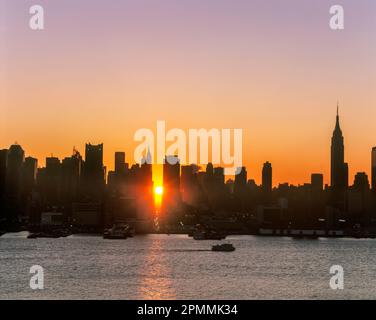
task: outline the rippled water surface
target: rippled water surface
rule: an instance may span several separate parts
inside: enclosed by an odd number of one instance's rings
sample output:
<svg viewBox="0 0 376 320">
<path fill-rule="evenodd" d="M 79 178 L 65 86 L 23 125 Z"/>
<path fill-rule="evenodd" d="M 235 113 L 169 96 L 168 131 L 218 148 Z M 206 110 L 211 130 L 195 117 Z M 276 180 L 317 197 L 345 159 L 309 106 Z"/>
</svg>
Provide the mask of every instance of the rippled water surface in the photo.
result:
<svg viewBox="0 0 376 320">
<path fill-rule="evenodd" d="M 220 299 L 329 299 L 345 299 L 376 298 L 376 240 L 343 239 L 296 240 L 289 238 L 280 238 L 245 236 L 232 236 L 225 239 L 236 246 L 236 252 L 213 252 L 209 250 L 216 241 L 195 241 L 183 235 L 156 235 L 138 236 L 125 240 L 105 240 L 100 237 L 76 235 L 60 239 L 26 239 L 27 233 L 7 234 L 0 238 L 0 298 L 39 299 Z M 32 290 L 29 285 L 30 277 L 29 270 L 32 265 L 40 265 L 44 268 L 45 290 Z M 332 265 L 341 265 L 344 269 L 345 290 L 332 290 L 329 285 L 330 275 L 329 270 Z"/>
</svg>

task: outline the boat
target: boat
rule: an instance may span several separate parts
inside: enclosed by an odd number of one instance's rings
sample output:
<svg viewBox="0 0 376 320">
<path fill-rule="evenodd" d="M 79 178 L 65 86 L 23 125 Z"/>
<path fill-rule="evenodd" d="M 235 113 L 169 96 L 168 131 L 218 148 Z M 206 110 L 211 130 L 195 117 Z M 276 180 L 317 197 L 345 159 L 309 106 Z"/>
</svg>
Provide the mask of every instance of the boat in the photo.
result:
<svg viewBox="0 0 376 320">
<path fill-rule="evenodd" d="M 27 238 L 29 239 L 46 238 L 56 238 L 65 237 L 67 236 L 59 232 L 36 232 L 38 233 L 33 233 L 29 234 Z"/>
<path fill-rule="evenodd" d="M 223 244 L 213 245 L 212 247 L 212 251 L 216 251 L 229 252 L 235 251 L 235 247 L 231 244 L 227 243 Z"/>
<path fill-rule="evenodd" d="M 226 235 L 220 232 L 214 231 L 216 230 L 197 229 L 192 234 L 193 239 L 196 240 L 222 240 L 226 238 Z"/>
<path fill-rule="evenodd" d="M 58 229 L 60 230 L 51 230 L 47 231 L 35 232 L 30 233 L 27 237 L 28 239 L 47 238 L 57 238 L 66 237 L 72 234 L 71 233 L 69 230 L 62 229 Z"/>
<path fill-rule="evenodd" d="M 125 224 L 114 224 L 112 228 L 104 230 L 103 237 L 105 239 L 126 239 L 129 237 L 133 237 L 134 233 L 134 229 L 129 227 L 129 225 Z"/>
</svg>

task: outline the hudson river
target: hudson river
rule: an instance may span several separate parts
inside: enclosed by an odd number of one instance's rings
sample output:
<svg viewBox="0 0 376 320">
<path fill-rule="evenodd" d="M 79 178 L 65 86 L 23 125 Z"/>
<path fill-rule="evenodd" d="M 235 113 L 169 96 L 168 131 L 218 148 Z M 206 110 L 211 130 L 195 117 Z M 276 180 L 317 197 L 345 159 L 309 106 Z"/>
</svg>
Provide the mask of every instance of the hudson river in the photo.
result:
<svg viewBox="0 0 376 320">
<path fill-rule="evenodd" d="M 237 249 L 233 252 L 211 252 L 211 247 L 217 241 L 195 241 L 184 235 L 152 235 L 138 236 L 124 240 L 105 240 L 98 236 L 86 236 L 78 235 L 57 239 L 26 239 L 28 232 L 5 234 L 0 239 L 0 299 L 7 299 L 206 299 L 345 299 L 376 298 L 376 240 L 363 239 L 336 239 L 298 240 L 280 237 L 230 236 L 224 242 L 231 242 Z M 332 290 L 329 285 L 331 275 L 329 270 L 332 265 L 341 265 L 344 269 L 344 290 Z M 29 285 L 31 276 L 30 267 L 34 265 L 41 265 L 44 269 L 44 290 L 32 290 Z"/>
</svg>

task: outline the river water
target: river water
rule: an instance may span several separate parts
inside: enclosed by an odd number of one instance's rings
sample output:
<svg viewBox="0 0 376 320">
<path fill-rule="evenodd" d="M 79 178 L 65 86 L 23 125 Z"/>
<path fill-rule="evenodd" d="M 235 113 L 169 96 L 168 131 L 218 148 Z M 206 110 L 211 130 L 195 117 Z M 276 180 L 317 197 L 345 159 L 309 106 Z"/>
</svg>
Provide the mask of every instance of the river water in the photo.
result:
<svg viewBox="0 0 376 320">
<path fill-rule="evenodd" d="M 376 240 L 368 239 L 335 239 L 299 240 L 281 237 L 231 236 L 224 242 L 231 242 L 237 249 L 233 252 L 212 252 L 210 247 L 218 241 L 196 241 L 184 235 L 152 235 L 138 236 L 124 240 L 105 240 L 98 236 L 74 235 L 66 238 L 54 239 L 27 239 L 27 232 L 5 234 L 0 239 L 0 299 L 349 299 L 376 299 Z M 329 271 L 331 265 L 341 265 L 344 270 L 344 290 L 332 290 L 328 282 L 332 276 Z M 41 265 L 44 271 L 44 290 L 34 290 L 30 289 L 30 268 L 34 265 Z"/>
</svg>

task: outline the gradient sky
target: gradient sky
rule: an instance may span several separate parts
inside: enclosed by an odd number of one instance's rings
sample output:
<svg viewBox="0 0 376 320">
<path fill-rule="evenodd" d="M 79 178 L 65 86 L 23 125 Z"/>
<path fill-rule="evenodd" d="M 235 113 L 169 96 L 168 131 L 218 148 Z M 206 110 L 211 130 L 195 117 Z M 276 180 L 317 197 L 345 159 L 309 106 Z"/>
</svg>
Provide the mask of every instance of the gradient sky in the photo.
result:
<svg viewBox="0 0 376 320">
<path fill-rule="evenodd" d="M 329 182 L 330 154 L 330 138 L 334 128 L 337 99 L 340 104 L 341 124 L 345 139 L 345 156 L 349 166 L 351 184 L 356 171 L 370 171 L 371 147 L 376 145 L 376 62 L 376 0 L 331 1 L 291 0 L 81 0 L 0 0 L 0 148 L 7 148 L 16 141 L 22 145 L 27 154 L 38 158 L 43 166 L 45 157 L 52 154 L 59 157 L 69 156 L 74 146 L 84 154 L 84 142 L 105 143 L 105 162 L 109 169 L 113 168 L 113 152 L 126 150 L 129 161 L 137 144 L 133 142 L 133 133 L 140 128 L 155 129 L 157 120 L 167 120 L 167 128 L 242 128 L 244 132 L 243 164 L 248 168 L 248 177 L 260 182 L 262 163 L 268 160 L 273 164 L 273 185 L 287 181 L 295 184 L 309 182 L 311 172 L 321 172 Z M 340 3 L 345 8 L 345 31 L 334 31 L 329 28 L 329 6 Z M 37 3 L 45 7 L 45 31 L 32 31 L 29 27 L 29 7 Z"/>
</svg>

